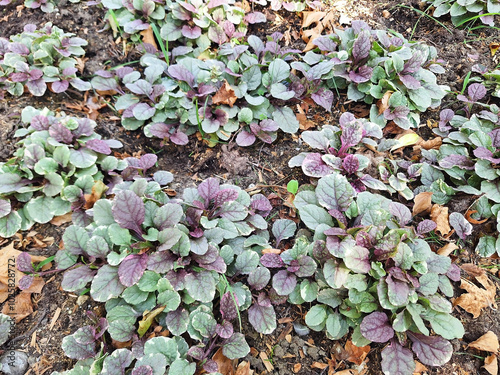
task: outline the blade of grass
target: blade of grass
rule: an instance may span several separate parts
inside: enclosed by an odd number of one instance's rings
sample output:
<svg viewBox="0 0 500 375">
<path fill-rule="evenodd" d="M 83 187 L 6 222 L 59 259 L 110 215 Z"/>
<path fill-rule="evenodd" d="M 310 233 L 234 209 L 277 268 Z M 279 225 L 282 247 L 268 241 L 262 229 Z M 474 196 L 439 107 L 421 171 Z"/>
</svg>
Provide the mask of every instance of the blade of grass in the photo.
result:
<svg viewBox="0 0 500 375">
<path fill-rule="evenodd" d="M 470 77 L 472 72 L 470 70 L 465 77 L 463 81 L 463 86 L 461 92 L 461 94 L 464 94 L 466 88 L 469 82 Z"/>
<path fill-rule="evenodd" d="M 169 65 L 168 44 L 168 39 L 165 41 L 166 45 L 166 49 L 164 44 L 159 31 L 155 24 L 152 23 L 151 26 L 154 34 L 159 44 L 165 58 L 167 65 Z"/>
<path fill-rule="evenodd" d="M 500 15 L 500 13 L 483 13 L 485 14 L 481 14 L 473 16 L 472 16 L 459 22 L 454 26 L 459 27 L 466 23 L 470 21 L 472 21 L 485 16 L 496 16 Z M 484 27 L 490 27 L 498 30 L 498 28 L 490 26 L 484 25 Z"/>
</svg>

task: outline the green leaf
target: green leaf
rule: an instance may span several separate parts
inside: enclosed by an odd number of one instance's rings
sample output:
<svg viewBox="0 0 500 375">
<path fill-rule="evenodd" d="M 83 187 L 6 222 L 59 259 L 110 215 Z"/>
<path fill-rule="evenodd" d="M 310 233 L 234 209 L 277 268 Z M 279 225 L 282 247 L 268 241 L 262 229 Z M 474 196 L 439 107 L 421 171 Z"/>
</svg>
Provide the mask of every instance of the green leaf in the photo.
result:
<svg viewBox="0 0 500 375">
<path fill-rule="evenodd" d="M 287 133 L 296 133 L 299 129 L 299 125 L 300 125 L 293 112 L 289 107 L 275 107 L 273 114 L 273 118 L 279 125 L 281 130 Z"/>
<path fill-rule="evenodd" d="M 288 64 L 283 60 L 279 59 L 274 59 L 269 65 L 268 71 L 271 78 L 271 84 L 274 83 L 280 82 L 288 78 L 290 74 L 290 68 Z"/>
<path fill-rule="evenodd" d="M 307 204 L 302 207 L 299 210 L 300 217 L 302 221 L 308 228 L 312 230 L 316 230 L 317 226 L 321 224 L 325 224 L 329 226 L 334 226 L 334 224 L 331 216 L 324 208 L 311 204 Z"/>
<path fill-rule="evenodd" d="M 314 305 L 308 312 L 306 315 L 305 320 L 306 324 L 310 327 L 320 326 L 322 324 L 326 321 L 327 317 L 327 307 L 324 305 Z"/>
<path fill-rule="evenodd" d="M 22 219 L 20 215 L 16 211 L 12 211 L 6 216 L 0 218 L 0 237 L 7 238 L 13 236 L 17 231 L 21 229 Z"/>
<path fill-rule="evenodd" d="M 42 196 L 30 200 L 25 207 L 28 214 L 31 219 L 36 222 L 44 224 L 49 222 L 54 216 L 52 213 L 52 206 L 53 198 Z"/>
<path fill-rule="evenodd" d="M 437 312 L 431 310 L 426 312 L 422 315 L 424 319 L 429 321 L 434 332 L 444 338 L 449 340 L 457 338 L 462 338 L 465 333 L 464 328 L 461 322 L 456 318 L 447 313 Z"/>
<path fill-rule="evenodd" d="M 228 339 L 227 339 L 222 348 L 222 351 L 225 356 L 230 359 L 236 359 L 245 357 L 250 351 L 250 348 L 247 343 L 243 334 L 241 333 L 235 333 Z"/>
</svg>

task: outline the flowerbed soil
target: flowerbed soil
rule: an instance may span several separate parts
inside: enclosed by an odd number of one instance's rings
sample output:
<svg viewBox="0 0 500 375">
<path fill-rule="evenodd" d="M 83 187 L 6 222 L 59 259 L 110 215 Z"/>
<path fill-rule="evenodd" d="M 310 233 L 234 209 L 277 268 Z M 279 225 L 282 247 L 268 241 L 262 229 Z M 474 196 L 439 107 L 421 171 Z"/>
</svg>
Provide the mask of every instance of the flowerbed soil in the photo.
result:
<svg viewBox="0 0 500 375">
<path fill-rule="evenodd" d="M 63 94 L 48 93 L 42 99 L 27 95 L 17 98 L 9 96 L 0 104 L 0 160 L 6 160 L 15 150 L 14 132 L 21 126 L 20 113 L 25 106 L 44 107 L 81 117 L 90 111 L 97 111 L 98 132 L 106 138 L 111 136 L 124 144 L 121 155 L 154 152 L 158 154 L 158 169 L 168 170 L 175 175 L 171 193 L 181 193 L 185 187 L 194 186 L 205 178 L 215 177 L 253 191 L 260 190 L 270 198 L 275 208 L 275 217 L 293 218 L 293 211 L 284 204 L 286 182 L 296 178 L 301 183 L 310 182 L 298 169 L 292 170 L 287 166 L 288 160 L 303 149 L 299 137 L 281 134 L 279 139 L 272 145 L 257 144 L 249 149 L 228 144 L 210 148 L 193 137 L 187 146 L 160 145 L 160 141 L 146 138 L 141 131 L 127 132 L 120 126 L 118 117 L 105 106 L 87 105 L 89 98 L 72 89 Z M 396 30 L 409 39 L 422 41 L 438 48 L 438 57 L 447 62 L 446 74 L 439 76 L 439 83 L 449 85 L 453 91 L 461 91 L 463 78 L 476 62 L 491 68 L 495 67 L 489 48 L 490 42 L 499 41 L 494 29 L 479 29 L 475 35 L 451 27 L 451 33 L 429 19 L 406 7 L 419 7 L 418 3 L 407 1 L 372 2 L 367 0 L 334 2 L 335 22 L 350 19 L 363 19 L 375 28 Z M 244 330 L 253 352 L 246 358 L 255 374 L 269 373 L 276 374 L 330 374 L 351 368 L 366 374 L 380 374 L 380 350 L 384 347 L 373 344 L 367 358 L 358 366 L 353 363 L 345 341 L 329 341 L 323 334 L 312 332 L 299 337 L 292 325 L 302 322 L 306 312 L 295 306 L 281 305 L 276 308 L 279 323 L 275 333 L 265 336 L 258 334 L 246 323 Z M 69 369 L 74 362 L 65 356 L 61 348 L 62 338 L 88 323 L 85 311 L 104 314 L 104 307 L 85 296 L 80 297 L 62 291 L 60 284 L 63 275 L 48 276 L 41 294 L 32 294 L 33 313 L 18 324 L 2 350 L 16 349 L 28 353 L 31 374 L 40 374 Z M 46 14 L 38 10 L 16 8 L 15 4 L 3 7 L 0 16 L 0 35 L 4 37 L 22 32 L 24 25 L 30 23 L 41 25 L 48 21 L 87 40 L 84 77 L 88 77 L 106 65 L 113 66 L 139 59 L 135 51 L 123 51 L 123 44 L 114 40 L 111 31 L 105 30 L 104 11 L 94 6 L 61 2 L 58 13 Z M 463 322 L 466 333 L 462 340 L 452 340 L 455 353 L 449 363 L 442 367 L 426 370 L 427 374 L 487 374 L 482 367 L 484 354 L 466 346 L 489 330 L 500 335 L 500 313 L 493 308 L 484 310 L 479 318 L 473 319 L 469 313 L 457 308 L 453 314 Z M 35 255 L 50 256 L 57 252 L 66 223 L 60 226 L 46 224 L 35 226 L 32 231 L 14 238 L 14 246 Z M 298 15 L 264 10 L 269 21 L 265 26 L 252 26 L 249 32 L 262 38 L 276 31 L 290 34 L 291 47 L 301 49 L 306 45 L 297 36 L 300 32 L 301 20 Z M 335 99 L 332 115 L 313 106 L 306 116 L 315 126 L 335 122 L 343 111 L 349 110 L 359 116 L 366 116 L 369 108 L 357 103 L 350 103 L 343 96 Z M 499 260 L 481 259 L 473 251 L 479 237 L 493 231 L 494 224 L 474 225 L 472 239 L 459 254 L 451 256 L 458 265 L 469 263 L 492 266 Z M 457 195 L 449 204 L 450 212 L 465 212 L 471 202 L 470 197 Z M 458 107 L 449 95 L 440 108 L 423 114 L 422 122 L 438 119 L 440 109 Z M 431 132 L 424 127 L 417 131 L 425 140 Z M 12 240 L 0 240 L 0 247 L 6 247 Z M 498 280 L 492 272 L 490 279 L 499 287 Z M 456 284 L 455 297 L 462 293 Z"/>
</svg>

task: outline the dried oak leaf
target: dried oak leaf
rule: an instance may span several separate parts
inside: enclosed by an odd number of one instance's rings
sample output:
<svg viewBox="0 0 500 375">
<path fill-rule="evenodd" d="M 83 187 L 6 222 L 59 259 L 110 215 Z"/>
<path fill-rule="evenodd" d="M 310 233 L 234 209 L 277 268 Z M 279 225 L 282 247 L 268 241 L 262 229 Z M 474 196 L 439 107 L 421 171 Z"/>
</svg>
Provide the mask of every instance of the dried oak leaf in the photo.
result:
<svg viewBox="0 0 500 375">
<path fill-rule="evenodd" d="M 225 104 L 230 106 L 231 107 L 233 106 L 237 99 L 237 98 L 234 91 L 226 80 L 224 83 L 221 87 L 212 98 L 213 104 L 216 105 Z"/>
<path fill-rule="evenodd" d="M 496 286 L 488 279 L 487 275 L 484 274 L 474 277 L 484 288 L 480 288 L 468 280 L 462 279 L 461 282 L 460 288 L 465 290 L 469 293 L 464 293 L 455 300 L 454 304 L 460 306 L 466 311 L 472 314 L 474 318 L 479 317 L 482 309 L 488 307 L 497 307 L 495 302 L 496 290 Z"/>
<path fill-rule="evenodd" d="M 433 192 L 423 192 L 418 194 L 417 194 L 414 199 L 413 214 L 414 216 L 420 214 L 425 214 L 430 212 L 431 211 L 432 203 L 431 201 Z"/>
<path fill-rule="evenodd" d="M 417 144 L 426 150 L 435 149 L 439 149 L 442 144 L 442 139 L 441 137 L 437 137 L 426 141 L 424 141 L 423 140 Z"/>
<path fill-rule="evenodd" d="M 474 277 L 480 276 L 485 274 L 485 270 L 481 268 L 474 264 L 470 263 L 467 263 L 463 264 L 459 267 L 461 268 L 470 275 Z"/>
<path fill-rule="evenodd" d="M 499 343 L 497 335 L 491 331 L 489 331 L 476 340 L 470 343 L 468 346 L 479 350 L 493 353 L 497 353 L 499 349 Z"/>
<path fill-rule="evenodd" d="M 158 51 L 158 46 L 155 39 L 153 31 L 151 26 L 149 26 L 148 29 L 144 30 L 141 31 L 140 34 L 144 43 L 147 43 L 153 45 Z"/>
<path fill-rule="evenodd" d="M 437 225 L 436 231 L 439 231 L 443 236 L 448 234 L 451 230 L 449 223 L 448 207 L 444 207 L 435 203 L 432 207 L 430 217 Z"/>
<path fill-rule="evenodd" d="M 222 352 L 222 348 L 219 348 L 212 358 L 217 364 L 218 366 L 218 372 L 225 375 L 235 375 L 235 372 L 233 364 L 231 360 L 224 356 Z"/>
<path fill-rule="evenodd" d="M 296 116 L 296 117 L 299 122 L 299 128 L 302 130 L 306 130 L 317 127 L 316 126 L 316 125 L 313 121 L 309 120 L 305 114 L 298 113 Z"/>
<path fill-rule="evenodd" d="M 393 91 L 387 90 L 381 99 L 377 101 L 378 113 L 380 115 L 387 109 L 389 108 L 389 100 L 392 95 Z"/>
<path fill-rule="evenodd" d="M 492 375 L 497 375 L 498 373 L 498 360 L 496 355 L 491 355 L 485 358 L 485 365 L 482 367 Z"/>
<path fill-rule="evenodd" d="M 416 365 L 416 367 L 413 373 L 413 375 L 418 375 L 424 373 L 429 370 L 423 365 L 423 364 L 417 361 L 415 361 Z"/>
<path fill-rule="evenodd" d="M 453 243 L 449 243 L 447 244 L 439 249 L 438 248 L 437 254 L 439 255 L 446 256 L 450 255 L 453 251 L 459 248 L 456 244 Z"/>
</svg>

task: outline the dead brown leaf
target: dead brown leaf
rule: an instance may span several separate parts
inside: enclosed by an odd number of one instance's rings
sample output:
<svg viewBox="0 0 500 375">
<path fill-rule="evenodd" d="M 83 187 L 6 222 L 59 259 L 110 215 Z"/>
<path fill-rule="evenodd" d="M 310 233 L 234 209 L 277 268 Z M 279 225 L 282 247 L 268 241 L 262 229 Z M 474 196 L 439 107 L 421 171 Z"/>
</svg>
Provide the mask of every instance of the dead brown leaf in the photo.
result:
<svg viewBox="0 0 500 375">
<path fill-rule="evenodd" d="M 85 194 L 84 196 L 86 203 L 84 204 L 84 208 L 88 210 L 92 208 L 96 201 L 100 199 L 104 193 L 109 188 L 101 181 L 96 181 L 92 187 L 92 189 L 91 194 Z"/>
<path fill-rule="evenodd" d="M 459 248 L 456 244 L 452 243 L 449 243 L 444 246 L 440 248 L 437 252 L 438 255 L 446 256 L 450 255 L 453 251 Z"/>
<path fill-rule="evenodd" d="M 249 362 L 244 361 L 240 363 L 237 368 L 236 371 L 235 375 L 250 375 L 254 373 L 252 372 L 254 371 L 250 370 L 250 362 Z"/>
<path fill-rule="evenodd" d="M 31 292 L 21 291 L 15 298 L 13 306 L 10 302 L 3 305 L 2 314 L 9 315 L 16 323 L 16 324 L 28 316 L 33 313 L 33 305 L 31 299 Z"/>
<path fill-rule="evenodd" d="M 468 346 L 479 350 L 493 353 L 497 353 L 499 349 L 499 343 L 497 335 L 491 331 L 489 331 L 476 340 L 470 343 Z"/>
<path fill-rule="evenodd" d="M 451 229 L 449 223 L 448 207 L 444 207 L 435 203 L 432 207 L 430 217 L 437 225 L 436 231 L 439 231 L 443 236 L 448 234 Z"/>
<path fill-rule="evenodd" d="M 455 300 L 454 304 L 460 306 L 466 311 L 472 314 L 474 318 L 479 317 L 482 309 L 488 307 L 492 307 L 496 308 L 495 298 L 496 294 L 496 286 L 488 279 L 487 275 L 484 274 L 474 277 L 484 288 L 480 288 L 468 280 L 462 279 L 460 288 L 465 290 L 469 293 L 464 293 Z"/>
<path fill-rule="evenodd" d="M 497 375 L 498 373 L 498 360 L 496 355 L 491 355 L 485 358 L 485 365 L 482 367 L 492 375 Z"/>
<path fill-rule="evenodd" d="M 488 219 L 478 220 L 472 218 L 471 215 L 478 212 L 475 210 L 468 209 L 464 216 L 471 224 L 480 224 L 484 223 L 489 220 Z"/>
<path fill-rule="evenodd" d="M 413 373 L 413 375 L 422 374 L 422 373 L 427 371 L 428 369 L 421 363 L 417 361 L 415 361 L 416 365 L 416 367 Z"/>
<path fill-rule="evenodd" d="M 225 104 L 230 106 L 231 107 L 233 106 L 237 99 L 237 98 L 234 91 L 226 80 L 224 83 L 221 87 L 212 98 L 213 104 L 216 105 Z"/>
<path fill-rule="evenodd" d="M 418 194 L 414 197 L 413 215 L 423 214 L 426 214 L 430 212 L 432 204 L 431 201 L 433 192 L 423 192 Z"/>
<path fill-rule="evenodd" d="M 158 51 L 158 46 L 155 39 L 153 31 L 151 26 L 149 26 L 148 29 L 144 30 L 141 31 L 140 34 L 144 43 L 147 43 L 153 45 Z"/>
<path fill-rule="evenodd" d="M 64 215 L 56 216 L 49 222 L 52 224 L 56 226 L 60 226 L 64 224 L 72 221 L 72 213 L 70 212 Z"/>
<path fill-rule="evenodd" d="M 369 345 L 361 347 L 359 347 L 355 346 L 350 340 L 346 342 L 345 349 L 349 356 L 347 359 L 347 361 L 354 363 L 359 366 L 364 360 L 370 351 L 370 349 L 371 349 Z"/>
<path fill-rule="evenodd" d="M 389 100 L 392 95 L 393 91 L 387 90 L 389 91 L 386 91 L 382 98 L 379 101 L 378 99 L 377 105 L 379 113 L 380 116 L 385 110 L 389 108 Z"/>
<path fill-rule="evenodd" d="M 319 369 L 322 370 L 326 368 L 327 366 L 328 368 L 328 364 L 323 363 L 319 362 L 313 362 L 311 366 L 311 368 L 315 369 Z"/>
<path fill-rule="evenodd" d="M 435 149 L 439 149 L 442 144 L 442 139 L 441 137 L 437 137 L 426 141 L 424 141 L 423 140 L 417 144 L 426 150 Z"/>
<path fill-rule="evenodd" d="M 461 268 L 470 275 L 474 277 L 480 276 L 485 274 L 485 270 L 482 268 L 481 268 L 474 264 L 470 263 L 466 263 L 464 264 L 463 264 L 459 267 Z"/>
<path fill-rule="evenodd" d="M 303 19 L 301 32 L 303 41 L 307 43 L 307 44 L 303 51 L 306 52 L 314 48 L 315 47 L 314 40 L 321 35 L 325 28 L 333 29 L 333 21 L 335 16 L 333 11 L 325 12 L 309 11 L 302 12 Z M 304 30 L 306 28 L 316 23 L 316 26 L 310 29 Z"/>
<path fill-rule="evenodd" d="M 301 370 L 302 366 L 300 363 L 295 363 L 297 364 L 294 364 L 293 368 L 293 372 L 296 373 L 297 373 Z"/>
<path fill-rule="evenodd" d="M 217 364 L 218 366 L 218 370 L 221 374 L 226 375 L 235 375 L 235 372 L 234 367 L 231 360 L 224 356 L 222 352 L 222 348 L 219 348 L 212 358 Z"/>
<path fill-rule="evenodd" d="M 316 125 L 313 121 L 309 120 L 305 114 L 298 113 L 296 116 L 296 117 L 299 122 L 299 128 L 302 130 L 306 130 L 317 127 L 316 126 Z"/>
</svg>

